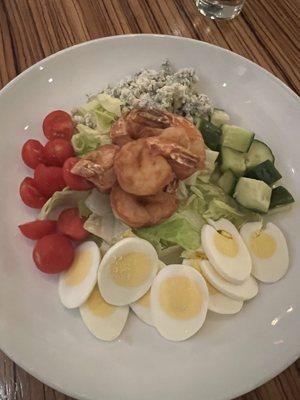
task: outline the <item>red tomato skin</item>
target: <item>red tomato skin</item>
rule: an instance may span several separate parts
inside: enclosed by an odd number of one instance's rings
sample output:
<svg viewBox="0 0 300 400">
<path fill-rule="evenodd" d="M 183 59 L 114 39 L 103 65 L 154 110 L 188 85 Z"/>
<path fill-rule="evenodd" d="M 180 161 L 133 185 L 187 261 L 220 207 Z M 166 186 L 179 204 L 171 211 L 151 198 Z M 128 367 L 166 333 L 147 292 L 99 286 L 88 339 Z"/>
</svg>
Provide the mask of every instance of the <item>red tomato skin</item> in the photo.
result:
<svg viewBox="0 0 300 400">
<path fill-rule="evenodd" d="M 33 259 L 38 269 L 43 272 L 48 274 L 52 274 L 59 273 L 69 268 L 73 262 L 74 256 L 74 249 L 70 240 L 65 236 L 56 232 L 55 234 L 46 235 L 37 241 L 33 251 Z"/>
<path fill-rule="evenodd" d="M 64 111 L 60 110 L 55 110 L 46 116 L 43 122 L 43 130 L 44 134 L 48 140 L 52 140 L 58 138 L 66 139 L 67 140 L 71 140 L 74 130 L 74 124 L 70 115 Z"/>
<path fill-rule="evenodd" d="M 40 193 L 33 178 L 27 177 L 20 183 L 19 193 L 22 200 L 26 205 L 32 208 L 36 208 L 38 209 L 42 208 L 45 203 L 46 203 L 47 199 L 44 195 Z"/>
<path fill-rule="evenodd" d="M 34 174 L 34 180 L 38 189 L 45 197 L 50 198 L 55 191 L 60 191 L 66 187 L 62 172 L 62 168 L 53 166 L 47 166 L 43 164 L 39 164 L 36 168 Z"/>
<path fill-rule="evenodd" d="M 21 155 L 24 163 L 29 167 L 33 169 L 35 169 L 39 163 L 43 163 L 45 158 L 44 151 L 44 146 L 38 141 L 39 140 L 29 139 L 24 144 L 22 148 Z"/>
<path fill-rule="evenodd" d="M 65 210 L 61 212 L 58 219 L 57 226 L 59 232 L 71 238 L 71 239 L 80 241 L 85 239 L 89 236 L 89 232 L 86 231 L 83 226 L 87 218 L 80 217 L 79 212 L 77 208 L 71 208 Z"/>
<path fill-rule="evenodd" d="M 92 183 L 88 181 L 84 178 L 71 173 L 71 170 L 76 163 L 77 163 L 79 159 L 75 157 L 72 157 L 67 159 L 64 163 L 63 168 L 63 176 L 67 186 L 71 189 L 80 191 L 83 190 L 88 190 L 94 187 Z"/>
<path fill-rule="evenodd" d="M 56 232 L 57 225 L 57 221 L 47 220 L 36 220 L 18 226 L 22 234 L 26 237 L 33 240 L 37 240 L 45 236 Z"/>
<path fill-rule="evenodd" d="M 52 166 L 63 166 L 65 160 L 69 158 L 74 156 L 74 151 L 70 141 L 63 139 L 57 138 L 59 139 L 54 139 L 50 141 L 45 145 L 44 152 L 45 156 L 46 164 Z"/>
</svg>

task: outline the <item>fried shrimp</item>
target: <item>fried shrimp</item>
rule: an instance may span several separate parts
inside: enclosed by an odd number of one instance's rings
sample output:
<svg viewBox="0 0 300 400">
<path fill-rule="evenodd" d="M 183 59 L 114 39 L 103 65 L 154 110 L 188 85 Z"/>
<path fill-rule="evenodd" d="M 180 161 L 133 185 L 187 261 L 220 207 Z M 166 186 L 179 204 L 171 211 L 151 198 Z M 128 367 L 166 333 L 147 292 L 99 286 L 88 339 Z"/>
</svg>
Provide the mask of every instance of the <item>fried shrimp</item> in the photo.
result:
<svg viewBox="0 0 300 400">
<path fill-rule="evenodd" d="M 122 189 L 129 193 L 140 196 L 144 196 L 153 195 L 160 191 L 172 181 L 174 177 L 174 175 L 171 167 L 165 158 L 156 152 L 152 152 L 150 146 L 147 145 L 147 139 L 138 139 L 138 140 L 130 142 L 124 145 L 117 154 L 114 161 L 114 167 L 117 179 Z"/>
<path fill-rule="evenodd" d="M 111 190 L 110 197 L 111 206 L 115 215 L 128 225 L 134 228 L 138 228 L 150 226 L 160 223 L 167 219 L 175 212 L 178 207 L 178 201 L 176 194 L 164 192 L 162 191 L 154 195 L 148 196 L 136 196 L 126 192 L 116 183 Z"/>
<path fill-rule="evenodd" d="M 110 131 L 110 135 L 112 142 L 121 146 L 130 141 L 135 140 L 140 138 L 144 138 L 152 136 L 159 136 L 162 130 L 170 126 L 169 116 L 164 112 L 159 110 L 143 109 L 133 109 L 125 116 L 116 121 L 113 125 Z"/>
<path fill-rule="evenodd" d="M 116 177 L 114 169 L 114 161 L 115 157 L 119 150 L 119 146 L 113 145 L 103 145 L 97 150 L 93 151 L 89 153 L 78 161 L 74 166 L 71 171 L 73 174 L 81 176 L 94 183 L 97 188 L 101 191 L 108 191 L 113 185 L 116 181 Z"/>
</svg>

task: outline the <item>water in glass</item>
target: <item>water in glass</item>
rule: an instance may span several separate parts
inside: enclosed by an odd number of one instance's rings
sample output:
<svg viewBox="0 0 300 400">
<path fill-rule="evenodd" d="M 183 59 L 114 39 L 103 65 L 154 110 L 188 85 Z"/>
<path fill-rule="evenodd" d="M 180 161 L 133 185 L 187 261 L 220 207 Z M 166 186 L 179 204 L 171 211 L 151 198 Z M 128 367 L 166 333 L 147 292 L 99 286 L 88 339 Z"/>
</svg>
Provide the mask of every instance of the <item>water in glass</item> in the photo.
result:
<svg viewBox="0 0 300 400">
<path fill-rule="evenodd" d="M 245 2 L 245 0 L 196 0 L 196 5 L 199 11 L 204 15 L 212 19 L 232 19 L 240 13 Z"/>
</svg>

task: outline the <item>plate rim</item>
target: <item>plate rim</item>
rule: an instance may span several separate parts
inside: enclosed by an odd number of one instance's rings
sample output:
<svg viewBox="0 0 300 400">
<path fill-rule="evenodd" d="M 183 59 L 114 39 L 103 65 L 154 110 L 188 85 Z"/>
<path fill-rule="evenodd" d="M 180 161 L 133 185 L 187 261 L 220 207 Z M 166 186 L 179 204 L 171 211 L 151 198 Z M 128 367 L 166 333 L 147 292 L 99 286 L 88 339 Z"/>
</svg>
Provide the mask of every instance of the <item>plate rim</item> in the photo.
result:
<svg viewBox="0 0 300 400">
<path fill-rule="evenodd" d="M 265 68 L 253 61 L 245 57 L 230 50 L 201 40 L 180 36 L 148 33 L 146 34 L 138 34 L 133 34 L 113 35 L 89 40 L 67 47 L 52 54 L 38 61 L 27 68 L 6 84 L 0 91 L 0 98 L 4 95 L 20 80 L 28 73 L 37 67 L 51 59 L 58 57 L 63 54 L 94 43 L 99 42 L 119 40 L 124 40 L 132 38 L 137 38 L 142 39 L 146 37 L 160 40 L 169 39 L 176 41 L 189 42 L 197 43 L 198 45 L 206 47 L 216 48 L 224 54 L 230 54 L 230 56 L 250 64 L 257 69 L 257 68 L 270 79 L 282 88 L 300 104 L 300 96 L 283 81 Z M 30 366 L 24 365 L 27 363 L 18 360 L 18 356 L 6 350 L 0 342 L 0 348 L 2 352 L 21 368 L 44 384 L 62 393 L 80 400 L 90 400 L 90 398 L 85 396 L 79 395 L 71 391 L 67 390 L 48 379 L 40 376 L 38 372 L 32 371 Z M 240 396 L 257 388 L 272 379 L 278 375 L 296 361 L 300 356 L 300 348 L 294 351 L 283 364 L 271 371 L 255 384 L 243 385 L 243 388 L 238 391 L 232 391 L 234 397 Z M 228 400 L 232 399 L 232 395 L 219 398 L 216 399 Z"/>
</svg>

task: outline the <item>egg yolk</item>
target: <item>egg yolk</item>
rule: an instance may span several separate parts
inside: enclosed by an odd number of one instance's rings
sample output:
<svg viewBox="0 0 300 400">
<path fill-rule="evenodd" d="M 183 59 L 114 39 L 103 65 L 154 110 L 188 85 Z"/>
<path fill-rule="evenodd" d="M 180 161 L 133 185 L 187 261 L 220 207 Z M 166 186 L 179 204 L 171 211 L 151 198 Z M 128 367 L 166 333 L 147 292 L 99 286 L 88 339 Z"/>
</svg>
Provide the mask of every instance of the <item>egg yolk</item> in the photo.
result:
<svg viewBox="0 0 300 400">
<path fill-rule="evenodd" d="M 151 261 L 149 257 L 145 254 L 140 252 L 132 252 L 120 256 L 115 259 L 110 265 L 110 271 L 113 281 L 118 285 L 124 287 L 136 287 L 142 285 L 150 277 L 151 271 Z"/>
<path fill-rule="evenodd" d="M 231 258 L 235 257 L 238 253 L 238 245 L 234 237 L 229 233 L 225 231 L 219 231 L 221 232 L 216 232 L 214 238 L 214 242 L 215 246 L 219 252 L 226 256 Z"/>
<path fill-rule="evenodd" d="M 103 299 L 97 287 L 95 287 L 90 296 L 86 302 L 85 305 L 89 310 L 92 314 L 97 315 L 95 316 L 107 317 L 114 313 L 117 307 L 109 304 Z"/>
<path fill-rule="evenodd" d="M 255 256 L 262 259 L 266 259 L 271 257 L 275 252 L 277 247 L 276 241 L 274 240 L 272 236 L 265 232 L 261 231 L 257 231 L 252 234 L 250 240 L 250 247 Z"/>
<path fill-rule="evenodd" d="M 166 314 L 175 319 L 186 320 L 194 317 L 200 312 L 202 304 L 202 295 L 198 284 L 194 281 L 184 276 L 174 276 L 168 278 L 161 283 L 159 290 L 159 303 Z"/>
<path fill-rule="evenodd" d="M 90 270 L 92 263 L 92 256 L 90 252 L 88 251 L 77 251 L 74 258 L 73 262 L 70 268 L 65 272 L 64 276 L 64 280 L 66 285 L 75 286 L 81 283 L 87 276 Z"/>
<path fill-rule="evenodd" d="M 140 306 L 146 308 L 150 308 L 150 290 L 148 290 L 137 302 Z"/>
</svg>

